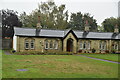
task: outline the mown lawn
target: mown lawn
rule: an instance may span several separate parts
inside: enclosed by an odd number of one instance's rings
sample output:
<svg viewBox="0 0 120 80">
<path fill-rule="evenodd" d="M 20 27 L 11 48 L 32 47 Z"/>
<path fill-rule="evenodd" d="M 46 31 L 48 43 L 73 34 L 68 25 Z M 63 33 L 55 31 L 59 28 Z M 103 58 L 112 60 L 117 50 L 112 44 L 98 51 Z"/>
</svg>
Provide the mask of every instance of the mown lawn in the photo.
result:
<svg viewBox="0 0 120 80">
<path fill-rule="evenodd" d="M 83 55 L 91 57 L 103 59 L 107 60 L 120 62 L 118 58 L 119 55 L 120 57 L 120 54 L 80 54 Z"/>
<path fill-rule="evenodd" d="M 0 80 L 1 80 L 2 76 L 2 50 L 0 50 Z"/>
<path fill-rule="evenodd" d="M 118 64 L 114 63 L 107 62 L 91 59 L 84 57 L 73 55 L 5 55 L 4 53 L 3 58 L 3 62 L 2 67 L 3 65 L 2 77 L 5 78 L 117 78 L 118 76 Z M 26 69 L 29 71 L 15 71 L 18 69 Z"/>
</svg>

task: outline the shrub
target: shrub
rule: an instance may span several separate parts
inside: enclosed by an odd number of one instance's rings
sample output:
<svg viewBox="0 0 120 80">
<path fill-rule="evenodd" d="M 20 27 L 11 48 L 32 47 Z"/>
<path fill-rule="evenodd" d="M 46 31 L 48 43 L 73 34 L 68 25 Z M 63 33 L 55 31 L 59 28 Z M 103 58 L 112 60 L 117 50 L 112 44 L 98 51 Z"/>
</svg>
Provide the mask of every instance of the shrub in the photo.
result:
<svg viewBox="0 0 120 80">
<path fill-rule="evenodd" d="M 82 53 L 82 50 L 79 50 L 78 53 Z"/>
<path fill-rule="evenodd" d="M 59 51 L 54 52 L 50 51 L 52 52 L 48 51 L 50 52 L 44 51 L 46 52 L 33 51 L 25 51 L 23 52 L 16 52 L 13 54 L 22 55 L 72 55 L 74 53 L 70 52 L 59 52 L 61 51 L 57 52 Z"/>
<path fill-rule="evenodd" d="M 105 53 L 109 53 L 109 50 L 105 50 Z"/>
</svg>

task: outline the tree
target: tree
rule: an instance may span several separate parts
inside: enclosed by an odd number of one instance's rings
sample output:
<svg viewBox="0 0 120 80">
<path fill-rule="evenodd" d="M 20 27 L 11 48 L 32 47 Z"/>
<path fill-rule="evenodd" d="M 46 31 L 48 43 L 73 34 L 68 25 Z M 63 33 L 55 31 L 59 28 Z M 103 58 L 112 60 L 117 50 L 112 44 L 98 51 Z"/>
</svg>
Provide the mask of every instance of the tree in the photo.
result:
<svg viewBox="0 0 120 80">
<path fill-rule="evenodd" d="M 68 28 L 70 28 L 78 30 L 84 30 L 85 24 L 86 19 L 91 27 L 91 31 L 96 31 L 97 29 L 97 24 L 95 18 L 94 20 L 92 15 L 92 18 L 89 13 L 83 14 L 80 12 L 76 12 L 78 13 L 72 13 L 70 19 L 69 23 Z"/>
<path fill-rule="evenodd" d="M 114 30 L 115 25 L 117 24 L 119 27 L 120 30 L 120 18 L 117 18 L 111 17 L 106 19 L 102 22 L 102 26 L 104 26 L 104 31 L 107 32 L 113 32 Z"/>
<path fill-rule="evenodd" d="M 14 26 L 19 27 L 23 26 L 22 25 L 22 24 L 19 20 L 17 14 L 18 13 L 12 10 L 6 9 L 8 10 L 2 10 L 2 35 L 3 39 L 5 37 L 11 37 L 12 38 L 14 34 Z"/>
<path fill-rule="evenodd" d="M 20 19 L 22 22 L 24 27 L 36 27 L 36 25 L 38 22 L 38 16 L 40 16 L 40 18 L 41 24 L 43 28 L 56 29 L 65 29 L 67 25 L 68 15 L 68 11 L 65 11 L 65 5 L 56 6 L 55 2 L 51 1 L 47 2 L 40 2 L 42 3 L 38 5 L 38 9 L 36 9 L 29 15 L 27 15 L 24 13 L 20 15 Z"/>
</svg>

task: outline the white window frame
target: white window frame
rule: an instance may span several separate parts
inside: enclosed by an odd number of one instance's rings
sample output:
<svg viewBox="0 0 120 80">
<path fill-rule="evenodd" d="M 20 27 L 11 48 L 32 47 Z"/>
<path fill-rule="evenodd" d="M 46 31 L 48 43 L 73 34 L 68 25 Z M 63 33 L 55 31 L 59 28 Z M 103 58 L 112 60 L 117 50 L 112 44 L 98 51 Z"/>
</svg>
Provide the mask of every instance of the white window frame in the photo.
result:
<svg viewBox="0 0 120 80">
<path fill-rule="evenodd" d="M 101 51 L 103 47 L 103 46 L 102 42 L 100 41 L 99 47 Z"/>
<path fill-rule="evenodd" d="M 86 42 L 84 42 L 83 45 L 83 49 L 88 49 L 86 47 Z M 84 47 L 85 47 L 86 48 L 84 48 Z"/>
<path fill-rule="evenodd" d="M 90 49 L 90 44 L 91 46 L 90 42 L 91 44 L 90 40 L 88 43 L 87 49 Z"/>
<path fill-rule="evenodd" d="M 114 47 L 115 50 L 118 50 L 118 44 L 115 44 Z"/>
<path fill-rule="evenodd" d="M 54 49 L 58 49 L 58 41 L 55 41 L 54 44 Z"/>
<path fill-rule="evenodd" d="M 106 50 L 106 41 L 103 42 L 103 48 L 104 46 L 103 50 Z"/>
<path fill-rule="evenodd" d="M 83 49 L 83 44 L 84 43 L 80 42 L 80 49 Z"/>
<path fill-rule="evenodd" d="M 52 49 L 53 49 L 53 41 L 50 41 L 49 48 Z M 52 46 L 52 47 L 51 48 L 51 46 Z"/>
<path fill-rule="evenodd" d="M 49 44 L 47 40 L 45 42 L 45 49 L 49 49 Z M 46 45 L 47 45 L 47 46 L 46 47 Z"/>
<path fill-rule="evenodd" d="M 29 49 L 29 41 L 27 40 L 25 40 L 25 49 Z M 28 47 L 26 47 L 26 44 L 28 44 Z"/>
<path fill-rule="evenodd" d="M 35 49 L 35 44 L 34 46 L 35 40 L 31 40 L 30 47 L 31 49 Z M 33 48 L 32 46 L 33 43 Z"/>
</svg>

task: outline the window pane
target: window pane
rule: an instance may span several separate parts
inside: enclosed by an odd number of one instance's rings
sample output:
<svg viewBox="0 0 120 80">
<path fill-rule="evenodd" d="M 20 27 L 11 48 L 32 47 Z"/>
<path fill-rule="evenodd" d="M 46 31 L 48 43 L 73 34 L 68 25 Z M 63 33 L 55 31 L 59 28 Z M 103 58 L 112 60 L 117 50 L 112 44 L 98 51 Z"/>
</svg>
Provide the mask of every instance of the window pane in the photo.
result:
<svg viewBox="0 0 120 80">
<path fill-rule="evenodd" d="M 34 49 L 34 40 L 32 40 L 31 43 L 31 49 Z"/>
<path fill-rule="evenodd" d="M 88 49 L 90 49 L 90 42 L 88 42 Z"/>
<path fill-rule="evenodd" d="M 53 44 L 51 40 L 50 45 L 51 50 L 53 48 Z"/>
<path fill-rule="evenodd" d="M 100 42 L 99 47 L 101 51 L 102 49 L 102 42 Z"/>
<path fill-rule="evenodd" d="M 45 49 L 48 49 L 48 41 L 45 41 Z"/>
<path fill-rule="evenodd" d="M 58 49 L 58 44 L 56 40 L 54 43 L 54 49 Z"/>
<path fill-rule="evenodd" d="M 29 49 L 29 42 L 25 40 L 25 49 Z"/>
<path fill-rule="evenodd" d="M 86 42 L 84 42 L 83 48 L 86 49 Z"/>
<path fill-rule="evenodd" d="M 80 44 L 80 49 L 83 49 L 83 45 L 81 41 Z"/>
</svg>

